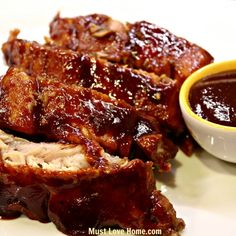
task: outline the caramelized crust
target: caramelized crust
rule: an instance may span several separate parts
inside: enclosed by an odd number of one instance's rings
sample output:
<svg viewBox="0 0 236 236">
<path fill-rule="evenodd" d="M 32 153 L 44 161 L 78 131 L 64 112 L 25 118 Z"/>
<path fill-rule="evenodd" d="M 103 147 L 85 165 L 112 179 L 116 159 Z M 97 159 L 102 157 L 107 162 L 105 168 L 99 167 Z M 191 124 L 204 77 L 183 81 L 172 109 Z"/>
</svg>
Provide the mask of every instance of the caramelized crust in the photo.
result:
<svg viewBox="0 0 236 236">
<path fill-rule="evenodd" d="M 213 58 L 207 51 L 197 45 L 190 42 L 183 38 L 176 36 L 169 31 L 163 28 L 158 27 L 154 24 L 145 21 L 141 21 L 133 24 L 128 24 L 128 32 L 130 40 L 129 48 L 134 56 L 129 58 L 128 64 L 134 67 L 143 69 L 147 71 L 157 73 L 155 74 L 160 74 L 164 73 L 172 78 L 177 80 L 180 86 L 188 76 L 198 69 L 212 62 Z"/>
<path fill-rule="evenodd" d="M 146 114 L 152 116 L 174 134 L 178 135 L 183 132 L 185 127 L 181 116 L 178 101 L 179 88 L 176 82 L 165 76 L 158 76 L 154 74 L 123 67 L 105 62 L 91 57 L 67 50 L 60 49 L 53 46 L 43 46 L 34 42 L 30 42 L 18 39 L 13 34 L 8 42 L 3 45 L 2 49 L 4 53 L 7 64 L 12 65 L 19 66 L 32 75 L 46 75 L 52 79 L 61 82 L 65 82 L 71 84 L 76 84 L 87 88 L 91 88 L 108 95 L 113 98 L 121 99 L 134 106 L 136 110 L 141 111 Z"/>
<path fill-rule="evenodd" d="M 99 14 L 101 15 L 95 14 L 89 15 L 86 17 L 79 17 L 71 19 L 67 18 L 67 19 L 60 18 L 59 13 L 50 24 L 50 28 L 51 38 L 56 41 L 59 46 L 81 52 L 82 54 L 99 55 L 99 57 L 108 59 L 108 60 L 116 62 L 120 62 L 122 55 L 125 59 L 128 55 L 128 51 L 125 51 L 125 47 L 128 42 L 129 38 L 127 34 L 127 29 L 125 25 L 118 21 L 114 20 L 109 17 L 105 15 Z"/>
<path fill-rule="evenodd" d="M 28 75 L 20 69 L 14 68 L 10 68 L 1 81 L 1 91 L 0 109 L 7 111 L 0 113 L 0 124 L 1 128 L 6 128 L 33 136 L 38 135 L 42 135 L 50 140 L 64 141 L 72 143 L 83 144 L 87 145 L 89 154 L 100 159 L 100 145 L 104 147 L 109 153 L 117 154 L 123 157 L 131 155 L 131 148 L 139 147 L 143 156 L 152 161 L 162 170 L 170 170 L 170 165 L 167 160 L 174 158 L 177 151 L 176 147 L 161 131 L 156 121 L 149 117 L 139 114 L 133 107 L 121 100 L 112 99 L 108 96 L 94 90 L 74 85 L 66 85 L 62 83 L 40 77 L 36 78 Z M 16 106 L 22 97 L 25 97 L 20 106 Z M 24 122 L 27 114 L 27 123 Z"/>
<path fill-rule="evenodd" d="M 34 112 L 36 105 L 36 96 L 35 92 L 37 89 L 37 84 L 35 80 L 29 80 L 25 75 L 25 73 L 18 71 L 17 79 L 18 81 L 18 86 L 13 79 L 4 79 L 4 82 L 1 83 L 0 92 L 0 124 L 8 127 L 9 128 L 19 132 L 23 132 L 26 134 L 35 134 L 35 125 L 33 121 L 35 120 Z M 7 78 L 14 78 L 15 74 L 13 70 L 9 70 Z M 7 97 L 5 97 L 5 91 L 8 90 Z"/>
<path fill-rule="evenodd" d="M 140 69 L 155 73 L 159 75 L 164 74 L 176 79 L 180 85 L 191 73 L 205 65 L 209 64 L 213 61 L 213 57 L 205 50 L 195 44 L 191 43 L 184 39 L 176 36 L 167 30 L 156 25 L 145 21 L 123 24 L 107 16 L 99 14 L 91 14 L 93 15 L 82 16 L 71 18 L 61 18 L 58 14 L 53 20 L 50 25 L 50 34 L 51 38 L 50 43 L 58 45 L 62 47 L 85 53 L 116 62 Z M 119 49 L 119 51 L 113 52 L 115 49 Z M 116 27 L 110 27 L 114 25 Z M 114 52 L 114 57 L 112 56 Z"/>
</svg>

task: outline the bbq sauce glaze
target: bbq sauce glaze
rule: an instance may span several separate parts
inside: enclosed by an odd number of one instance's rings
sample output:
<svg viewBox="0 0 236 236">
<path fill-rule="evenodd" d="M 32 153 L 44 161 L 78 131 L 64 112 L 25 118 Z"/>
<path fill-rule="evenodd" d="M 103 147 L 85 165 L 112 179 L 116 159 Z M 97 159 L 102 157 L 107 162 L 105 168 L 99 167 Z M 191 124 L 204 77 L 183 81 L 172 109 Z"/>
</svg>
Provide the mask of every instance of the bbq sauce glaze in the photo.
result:
<svg viewBox="0 0 236 236">
<path fill-rule="evenodd" d="M 233 70 L 210 75 L 195 83 L 192 87 L 189 94 L 189 99 L 190 105 L 194 113 L 206 120 L 222 125 L 236 127 L 236 70 Z"/>
</svg>

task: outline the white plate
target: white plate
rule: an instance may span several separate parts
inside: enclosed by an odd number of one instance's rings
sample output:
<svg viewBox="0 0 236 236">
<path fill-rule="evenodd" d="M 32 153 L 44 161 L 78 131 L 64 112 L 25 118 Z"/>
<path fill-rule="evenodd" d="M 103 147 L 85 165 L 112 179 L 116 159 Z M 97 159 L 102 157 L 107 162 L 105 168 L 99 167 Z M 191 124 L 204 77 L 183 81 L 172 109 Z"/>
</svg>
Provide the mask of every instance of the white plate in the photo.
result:
<svg viewBox="0 0 236 236">
<path fill-rule="evenodd" d="M 57 12 L 61 11 L 62 16 L 73 16 L 94 13 L 102 13 L 110 15 L 117 19 L 125 21 L 147 20 L 167 28 L 176 34 L 196 43 L 207 49 L 214 56 L 216 61 L 236 58 L 236 1 L 229 0 L 223 1 L 171 1 L 153 1 L 147 0 L 143 1 L 123 0 L 116 1 L 104 0 L 97 1 L 93 0 L 47 1 L 18 1 L 8 0 L 0 4 L 0 44 L 6 40 L 10 30 L 16 27 L 22 29 L 21 37 L 42 42 L 44 35 L 48 35 L 48 24 Z M 173 169 L 171 173 L 160 175 L 157 179 L 157 185 L 173 204 L 179 217 L 183 218 L 187 224 L 183 236 L 209 236 L 236 235 L 236 166 L 219 160 L 202 151 L 189 158 L 184 156 L 180 151 L 173 163 Z M 16 220 L 6 220 L 0 221 L 0 236 L 42 236 L 56 236 L 63 235 L 51 224 L 43 224 L 22 217 Z M 0 72 L 4 74 L 6 68 L 0 60 Z"/>
</svg>

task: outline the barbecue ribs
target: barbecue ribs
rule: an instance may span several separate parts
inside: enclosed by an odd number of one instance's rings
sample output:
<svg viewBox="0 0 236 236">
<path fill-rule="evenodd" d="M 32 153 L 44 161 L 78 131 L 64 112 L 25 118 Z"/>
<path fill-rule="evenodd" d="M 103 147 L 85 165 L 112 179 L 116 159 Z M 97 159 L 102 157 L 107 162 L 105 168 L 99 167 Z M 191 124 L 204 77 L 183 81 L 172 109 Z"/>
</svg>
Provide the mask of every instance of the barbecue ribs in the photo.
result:
<svg viewBox="0 0 236 236">
<path fill-rule="evenodd" d="M 85 16 L 81 16 L 73 18 L 61 18 L 59 14 L 53 20 L 50 25 L 50 32 L 51 38 L 50 43 L 58 45 L 61 47 L 68 48 L 83 53 L 106 59 L 113 62 L 116 62 L 140 69 L 155 73 L 159 75 L 164 74 L 176 79 L 180 84 L 192 73 L 203 66 L 212 62 L 213 58 L 208 52 L 195 44 L 191 43 L 184 39 L 176 36 L 167 30 L 159 27 L 154 24 L 144 21 L 137 22 L 133 24 L 128 23 L 124 24 L 115 20 L 108 16 L 100 14 L 94 14 Z"/>
<path fill-rule="evenodd" d="M 143 229 L 158 229 L 162 230 L 162 235 L 171 235 L 176 234 L 185 227 L 182 219 L 178 219 L 172 205 L 160 192 L 155 189 L 155 183 L 152 171 L 151 163 L 144 163 L 140 160 L 133 160 L 129 162 L 125 159 L 121 159 L 101 151 L 100 155 L 104 160 L 105 165 L 94 159 L 95 165 L 90 165 L 90 161 L 91 157 L 86 150 L 86 145 L 82 145 L 51 143 L 36 143 L 30 142 L 24 139 L 18 138 L 0 131 L 0 216 L 4 218 L 13 218 L 17 217 L 22 213 L 32 219 L 44 222 L 52 221 L 59 230 L 69 235 L 75 236 L 88 235 L 88 228 L 99 228 L 114 225 L 124 228 Z"/>
<path fill-rule="evenodd" d="M 46 75 L 52 79 L 69 84 L 74 84 L 93 89 L 106 94 L 114 98 L 121 99 L 134 106 L 136 110 L 140 111 L 152 116 L 176 136 L 184 132 L 185 126 L 179 109 L 178 98 L 179 88 L 176 82 L 164 75 L 158 76 L 152 73 L 148 73 L 141 70 L 136 70 L 105 62 L 92 57 L 88 56 L 68 50 L 64 50 L 54 46 L 41 45 L 35 42 L 30 42 L 16 38 L 18 32 L 14 31 L 11 35 L 8 42 L 4 43 L 2 48 L 7 64 L 17 66 L 22 68 L 31 75 Z"/>
<path fill-rule="evenodd" d="M 176 212 L 171 204 L 155 187 L 155 181 L 152 170 L 153 163 L 162 171 L 170 170 L 169 160 L 175 157 L 177 146 L 170 140 L 183 137 L 191 154 L 191 140 L 186 138 L 186 129 L 179 109 L 178 96 L 181 84 L 192 72 L 213 61 L 212 56 L 202 48 L 182 38 L 176 36 L 167 30 L 145 21 L 124 24 L 105 15 L 94 14 L 72 18 L 61 18 L 58 14 L 50 24 L 50 36 L 44 45 L 16 38 L 19 31 L 13 31 L 8 40 L 2 47 L 6 62 L 10 67 L 5 76 L 0 79 L 0 217 L 13 218 L 23 213 L 30 218 L 44 222 L 53 222 L 60 231 L 73 236 L 88 235 L 88 229 L 115 226 L 134 229 L 160 229 L 163 236 L 177 235 L 184 227 L 183 219 L 176 218 Z M 2 129 L 26 137 L 31 141 L 5 133 Z"/>
<path fill-rule="evenodd" d="M 89 88 L 73 85 L 68 85 L 48 79 L 43 78 L 40 76 L 36 78 L 28 75 L 21 69 L 17 68 L 10 68 L 6 74 L 2 79 L 0 85 L 1 90 L 0 103 L 0 127 L 9 129 L 32 136 L 42 135 L 50 140 L 63 141 L 73 143 L 89 143 L 93 144 L 90 150 L 90 154 L 99 157 L 100 145 L 104 147 L 109 153 L 117 154 L 123 157 L 131 155 L 131 148 L 135 150 L 138 148 L 142 153 L 134 152 L 134 157 L 141 156 L 145 156 L 152 161 L 162 170 L 169 170 L 170 166 L 169 159 L 174 158 L 178 148 L 166 137 L 155 120 L 136 111 L 133 107 L 121 100 L 113 99 L 106 95 Z"/>
</svg>

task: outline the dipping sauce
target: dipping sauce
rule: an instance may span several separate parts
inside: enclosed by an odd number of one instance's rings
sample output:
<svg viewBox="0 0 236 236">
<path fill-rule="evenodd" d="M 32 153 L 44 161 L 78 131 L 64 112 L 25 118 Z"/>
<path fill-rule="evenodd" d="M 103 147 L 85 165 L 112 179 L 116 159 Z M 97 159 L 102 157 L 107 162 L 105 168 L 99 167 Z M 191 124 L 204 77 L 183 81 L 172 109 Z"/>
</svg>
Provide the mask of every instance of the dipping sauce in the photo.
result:
<svg viewBox="0 0 236 236">
<path fill-rule="evenodd" d="M 194 113 L 206 120 L 222 125 L 236 127 L 236 70 L 234 70 L 211 75 L 204 78 L 194 84 L 190 90 L 189 99 L 190 105 Z"/>
</svg>

